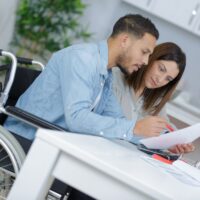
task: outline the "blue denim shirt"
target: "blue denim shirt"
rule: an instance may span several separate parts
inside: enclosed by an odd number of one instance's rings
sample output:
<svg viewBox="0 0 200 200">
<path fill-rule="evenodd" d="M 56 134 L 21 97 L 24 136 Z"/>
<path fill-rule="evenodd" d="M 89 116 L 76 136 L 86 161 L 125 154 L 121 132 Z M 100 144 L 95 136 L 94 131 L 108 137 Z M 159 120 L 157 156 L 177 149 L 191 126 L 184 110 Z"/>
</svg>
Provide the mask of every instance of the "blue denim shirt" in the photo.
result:
<svg viewBox="0 0 200 200">
<path fill-rule="evenodd" d="M 16 106 L 44 119 L 67 129 L 72 132 L 76 132 L 84 134 L 90 134 L 102 136 L 109 138 L 116 138 L 123 139 L 134 142 L 138 140 L 138 137 L 134 136 L 133 131 L 135 120 L 127 120 L 123 115 L 120 107 L 112 90 L 112 71 L 107 69 L 108 61 L 108 48 L 107 41 L 103 41 L 96 44 L 86 44 L 74 45 L 57 52 L 52 56 L 44 70 L 28 89 L 19 99 Z M 28 139 L 34 139 L 36 129 L 13 118 L 9 117 L 5 123 L 4 126 L 9 130 Z M 91 107 L 99 93 L 104 82 L 105 82 L 100 100 L 94 109 L 91 112 Z"/>
</svg>

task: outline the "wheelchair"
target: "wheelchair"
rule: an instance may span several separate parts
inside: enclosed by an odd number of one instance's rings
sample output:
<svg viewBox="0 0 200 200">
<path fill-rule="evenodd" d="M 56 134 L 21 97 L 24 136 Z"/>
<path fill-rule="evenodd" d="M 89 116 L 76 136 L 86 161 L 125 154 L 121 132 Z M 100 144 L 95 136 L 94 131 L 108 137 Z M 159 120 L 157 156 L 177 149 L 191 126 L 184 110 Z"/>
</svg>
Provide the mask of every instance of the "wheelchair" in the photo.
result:
<svg viewBox="0 0 200 200">
<path fill-rule="evenodd" d="M 37 77 L 41 71 L 29 68 L 19 67 L 18 64 L 25 65 L 38 65 L 43 71 L 44 67 L 43 64 L 37 61 L 25 58 L 17 57 L 11 53 L 6 51 L 0 50 L 0 55 L 11 60 L 11 64 L 0 65 L 0 73 L 3 74 L 4 72 L 4 80 L 0 84 L 0 149 L 0 200 L 5 200 L 19 172 L 25 158 L 26 154 L 23 148 L 15 137 L 7 130 L 2 126 L 7 116 L 11 116 L 16 118 L 37 128 L 45 128 L 49 129 L 62 131 L 66 131 L 66 130 L 49 122 L 37 117 L 14 106 L 17 101 L 19 97 L 31 84 Z M 62 188 L 57 191 L 50 190 L 46 198 L 46 199 L 51 200 L 56 200 L 67 199 L 69 195 L 70 187 L 65 185 L 64 189 Z"/>
</svg>

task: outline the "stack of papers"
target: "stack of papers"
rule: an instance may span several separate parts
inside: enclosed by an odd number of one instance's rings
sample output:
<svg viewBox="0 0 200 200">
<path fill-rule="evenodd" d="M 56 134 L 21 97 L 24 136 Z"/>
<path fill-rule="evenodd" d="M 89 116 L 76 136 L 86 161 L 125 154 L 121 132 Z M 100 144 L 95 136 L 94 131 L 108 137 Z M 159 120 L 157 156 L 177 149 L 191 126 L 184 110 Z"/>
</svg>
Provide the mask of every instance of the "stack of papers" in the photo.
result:
<svg viewBox="0 0 200 200">
<path fill-rule="evenodd" d="M 165 134 L 155 137 L 148 138 L 142 139 L 139 141 L 143 144 L 148 148 L 159 149 L 167 149 L 174 146 L 178 144 L 185 144 L 193 142 L 195 140 L 200 137 L 200 123 L 199 123 L 192 126 L 176 131 L 170 132 L 172 133 Z"/>
</svg>

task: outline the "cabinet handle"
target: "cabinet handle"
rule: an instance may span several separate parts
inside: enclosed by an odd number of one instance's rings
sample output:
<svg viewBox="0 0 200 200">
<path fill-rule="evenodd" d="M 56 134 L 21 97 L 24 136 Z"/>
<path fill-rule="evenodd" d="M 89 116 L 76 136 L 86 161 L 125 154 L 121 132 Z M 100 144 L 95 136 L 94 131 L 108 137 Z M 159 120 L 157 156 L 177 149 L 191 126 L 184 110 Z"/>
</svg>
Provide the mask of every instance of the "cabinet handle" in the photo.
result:
<svg viewBox="0 0 200 200">
<path fill-rule="evenodd" d="M 200 4 L 198 3 L 192 11 L 191 15 L 189 19 L 188 23 L 189 27 L 191 25 L 193 21 L 196 16 L 199 9 Z"/>
<path fill-rule="evenodd" d="M 153 0 L 147 0 L 146 6 L 149 7 L 151 4 Z"/>
</svg>

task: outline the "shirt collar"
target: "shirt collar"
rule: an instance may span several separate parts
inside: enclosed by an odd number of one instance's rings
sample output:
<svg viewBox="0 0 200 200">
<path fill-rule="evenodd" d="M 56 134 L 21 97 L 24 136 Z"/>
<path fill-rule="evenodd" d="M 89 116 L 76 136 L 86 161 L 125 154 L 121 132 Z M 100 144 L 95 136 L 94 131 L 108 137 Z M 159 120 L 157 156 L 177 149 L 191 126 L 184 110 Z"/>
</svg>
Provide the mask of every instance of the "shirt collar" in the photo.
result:
<svg viewBox="0 0 200 200">
<path fill-rule="evenodd" d="M 108 61 L 108 45 L 106 40 L 102 40 L 104 41 L 100 41 L 98 44 L 98 52 L 100 55 L 100 74 L 101 74 L 107 77 L 108 75 L 108 67 L 107 69 Z"/>
</svg>

